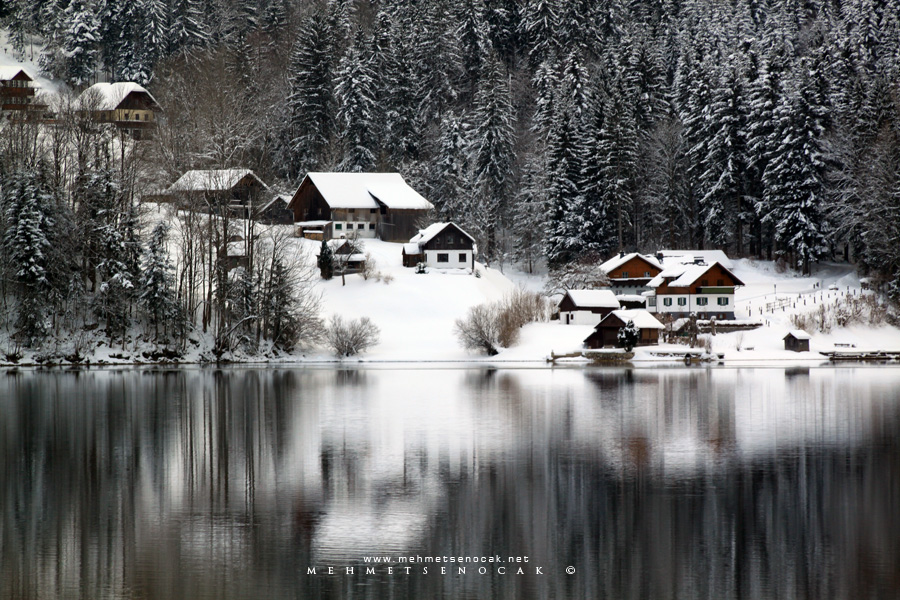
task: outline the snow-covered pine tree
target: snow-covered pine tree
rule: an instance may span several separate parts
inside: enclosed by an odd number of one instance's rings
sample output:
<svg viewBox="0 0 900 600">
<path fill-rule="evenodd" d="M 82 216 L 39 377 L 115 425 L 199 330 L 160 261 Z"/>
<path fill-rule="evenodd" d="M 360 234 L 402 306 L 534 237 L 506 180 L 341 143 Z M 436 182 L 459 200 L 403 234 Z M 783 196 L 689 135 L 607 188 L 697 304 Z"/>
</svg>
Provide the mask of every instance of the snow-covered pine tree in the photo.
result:
<svg viewBox="0 0 900 600">
<path fill-rule="evenodd" d="M 475 183 L 476 211 L 480 211 L 486 220 L 480 223 L 486 231 L 486 238 L 482 248 L 487 260 L 497 258 L 498 249 L 496 243 L 498 229 L 504 225 L 502 215 L 507 203 L 513 174 L 515 132 L 514 125 L 514 114 L 509 81 L 498 58 L 492 55 L 488 62 L 476 96 L 473 120 L 470 164 L 473 170 L 473 178 Z"/>
<path fill-rule="evenodd" d="M 327 21 L 322 17 L 313 15 L 306 18 L 301 22 L 290 63 L 288 105 L 290 113 L 290 134 L 291 158 L 288 173 L 293 178 L 308 171 L 316 170 L 327 164 L 326 152 L 334 129 L 334 101 L 332 90 L 335 45 L 332 31 Z"/>
<path fill-rule="evenodd" d="M 561 7 L 559 0 L 526 0 L 521 6 L 520 33 L 528 50 L 529 59 L 533 69 L 553 56 L 557 47 Z"/>
<path fill-rule="evenodd" d="M 66 9 L 63 18 L 63 25 L 62 52 L 65 58 L 65 78 L 77 86 L 87 85 L 94 78 L 98 54 L 98 44 L 100 37 L 100 24 L 93 3 L 88 0 L 72 0 Z"/>
<path fill-rule="evenodd" d="M 558 116 L 550 133 L 548 145 L 549 164 L 547 166 L 546 187 L 547 191 L 547 215 L 544 253 L 550 266 L 555 267 L 575 260 L 588 250 L 586 238 L 590 235 L 585 224 L 586 199 L 582 194 L 582 157 L 578 143 L 578 138 L 576 129 L 578 121 L 570 114 L 563 113 Z"/>
<path fill-rule="evenodd" d="M 785 96 L 775 112 L 777 148 L 771 157 L 764 175 L 765 190 L 764 201 L 768 212 L 762 219 L 773 224 L 775 241 L 782 253 L 790 256 L 796 266 L 802 268 L 803 274 L 809 274 L 811 262 L 819 258 L 825 251 L 826 224 L 822 210 L 825 203 L 825 165 L 821 144 L 821 108 L 811 104 L 807 96 L 809 90 L 802 81 L 796 91 Z"/>
<path fill-rule="evenodd" d="M 707 241 L 710 245 L 727 250 L 732 243 L 738 255 L 743 255 L 743 227 L 746 220 L 744 194 L 744 174 L 746 170 L 746 109 L 744 105 L 744 84 L 740 65 L 732 55 L 724 66 L 712 92 L 707 117 L 708 132 L 705 136 L 705 153 L 698 183 L 700 212 Z"/>
<path fill-rule="evenodd" d="M 333 276 L 335 266 L 334 253 L 327 240 L 323 240 L 320 248 L 320 252 L 317 261 L 317 265 L 320 271 L 321 276 L 323 279 L 330 280 Z"/>
<path fill-rule="evenodd" d="M 456 221 L 462 223 L 466 214 L 470 187 L 470 173 L 466 143 L 467 133 L 463 119 L 451 113 L 447 113 L 441 123 L 441 133 L 436 154 L 432 159 L 429 177 L 430 196 L 435 206 L 440 221 Z"/>
<path fill-rule="evenodd" d="M 154 337 L 158 340 L 160 336 L 160 324 L 164 335 L 169 331 L 170 324 L 178 320 L 179 306 L 175 297 L 173 282 L 173 270 L 166 247 L 169 225 L 161 220 L 153 229 L 150 235 L 144 257 L 139 284 L 139 298 L 145 309 L 148 322 L 154 328 Z"/>
<path fill-rule="evenodd" d="M 623 328 L 619 329 L 617 336 L 617 345 L 622 348 L 627 352 L 631 351 L 637 343 L 639 339 L 639 331 L 632 320 L 629 320 Z"/>
<path fill-rule="evenodd" d="M 459 53 L 466 82 L 463 87 L 468 90 L 468 97 L 473 97 L 486 62 L 491 52 L 488 27 L 485 18 L 485 8 L 483 0 L 461 0 L 456 3 L 455 18 L 458 23 L 455 36 L 458 41 Z"/>
<path fill-rule="evenodd" d="M 375 167 L 378 150 L 379 126 L 375 119 L 377 91 L 375 86 L 376 80 L 371 42 L 363 31 L 359 31 L 352 45 L 341 60 L 337 70 L 335 92 L 338 104 L 337 118 L 341 128 L 340 136 L 344 146 L 344 154 L 339 167 L 341 171 L 356 172 L 370 171 Z"/>
<path fill-rule="evenodd" d="M 514 209 L 512 228 L 515 240 L 514 257 L 529 273 L 533 273 L 539 259 L 544 253 L 544 233 L 546 229 L 546 210 L 548 205 L 547 192 L 547 168 L 545 152 L 539 150 L 526 158 L 521 182 Z"/>
<path fill-rule="evenodd" d="M 52 289 L 50 280 L 52 239 L 52 230 L 55 226 L 49 206 L 49 195 L 35 171 L 18 171 L 5 175 L 2 190 L 2 202 L 4 222 L 3 262 L 16 283 L 19 299 L 18 314 L 16 322 L 17 334 L 26 347 L 39 344 L 49 332 L 49 297 Z"/>
</svg>

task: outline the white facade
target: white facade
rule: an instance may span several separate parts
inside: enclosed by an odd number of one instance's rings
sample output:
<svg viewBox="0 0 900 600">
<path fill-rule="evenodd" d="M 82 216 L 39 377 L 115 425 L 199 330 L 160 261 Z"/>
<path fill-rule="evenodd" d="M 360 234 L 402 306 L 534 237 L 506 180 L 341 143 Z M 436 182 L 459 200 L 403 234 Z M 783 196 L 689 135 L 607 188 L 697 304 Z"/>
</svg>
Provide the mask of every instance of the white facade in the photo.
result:
<svg viewBox="0 0 900 600">
<path fill-rule="evenodd" d="M 332 228 L 332 237 L 337 238 L 347 238 L 350 234 L 354 234 L 361 238 L 376 238 L 376 222 L 360 221 L 349 222 L 347 221 L 333 221 Z"/>
<path fill-rule="evenodd" d="M 560 312 L 560 321 L 562 324 L 583 325 L 588 325 L 594 327 L 601 322 L 607 313 L 593 313 L 587 310 L 579 310 L 575 311 L 568 311 Z"/>
<path fill-rule="evenodd" d="M 451 250 L 425 250 L 425 263 L 427 267 L 441 269 L 473 269 L 473 254 L 472 250 L 456 249 Z"/>
<path fill-rule="evenodd" d="M 647 296 L 647 310 L 652 313 L 660 314 L 673 313 L 697 313 L 701 318 L 705 314 L 735 313 L 734 294 L 667 294 L 661 296 L 651 295 Z"/>
</svg>

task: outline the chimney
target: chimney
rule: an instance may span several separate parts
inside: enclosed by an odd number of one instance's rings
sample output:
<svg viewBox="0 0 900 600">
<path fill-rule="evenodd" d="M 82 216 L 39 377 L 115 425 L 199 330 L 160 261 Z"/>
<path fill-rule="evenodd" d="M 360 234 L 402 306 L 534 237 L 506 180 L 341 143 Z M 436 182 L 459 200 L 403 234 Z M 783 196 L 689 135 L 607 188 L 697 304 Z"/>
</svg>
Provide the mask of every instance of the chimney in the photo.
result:
<svg viewBox="0 0 900 600">
<path fill-rule="evenodd" d="M 619 258 L 624 258 L 625 254 L 624 250 L 620 250 L 619 254 Z"/>
</svg>

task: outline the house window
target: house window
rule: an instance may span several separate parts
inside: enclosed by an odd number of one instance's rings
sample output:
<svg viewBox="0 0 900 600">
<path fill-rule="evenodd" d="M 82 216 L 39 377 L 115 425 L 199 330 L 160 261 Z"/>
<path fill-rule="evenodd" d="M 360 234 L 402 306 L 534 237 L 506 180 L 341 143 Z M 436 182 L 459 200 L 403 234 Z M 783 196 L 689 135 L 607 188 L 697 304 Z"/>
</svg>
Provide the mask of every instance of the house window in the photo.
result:
<svg viewBox="0 0 900 600">
<path fill-rule="evenodd" d="M 461 263 L 465 263 L 467 260 L 467 258 L 465 253 L 459 253 L 459 262 Z"/>
<path fill-rule="evenodd" d="M 374 230 L 375 228 L 375 224 L 373 223 L 369 223 L 369 230 Z"/>
<path fill-rule="evenodd" d="M 348 208 L 348 213 L 353 214 L 355 213 L 355 209 L 351 209 L 353 208 L 349 209 Z"/>
<path fill-rule="evenodd" d="M 449 261 L 449 254 L 447 253 L 438 253 L 437 256 L 437 262 L 440 263 L 448 263 Z"/>
<path fill-rule="evenodd" d="M 370 214 L 375 214 L 377 210 L 378 209 L 370 209 Z"/>
<path fill-rule="evenodd" d="M 681 306 L 685 306 L 687 303 L 687 299 L 683 297 L 679 297 L 677 300 L 678 305 Z"/>
<path fill-rule="evenodd" d="M 708 304 L 708 298 L 702 297 L 698 298 L 697 299 L 697 305 L 700 306 L 707 306 Z"/>
<path fill-rule="evenodd" d="M 672 299 L 670 298 L 664 298 L 663 301 L 664 306 L 672 306 Z"/>
<path fill-rule="evenodd" d="M 334 229 L 338 231 L 342 230 L 343 229 L 343 225 L 340 223 L 335 223 L 334 225 Z"/>
<path fill-rule="evenodd" d="M 717 304 L 720 306 L 728 306 L 729 304 L 729 298 L 727 297 L 719 297 L 717 300 Z"/>
<path fill-rule="evenodd" d="M 648 299 L 648 306 L 653 307 L 654 307 L 657 305 L 655 297 L 651 297 L 649 298 Z"/>
<path fill-rule="evenodd" d="M 644 273 L 644 277 L 649 277 L 651 276 L 649 271 L 645 271 Z"/>
<path fill-rule="evenodd" d="M 622 278 L 628 278 L 628 272 L 624 271 L 623 271 L 621 275 Z"/>
<path fill-rule="evenodd" d="M 357 229 L 360 230 L 361 230 L 365 229 L 365 225 L 364 223 L 360 223 L 357 225 Z"/>
<path fill-rule="evenodd" d="M 708 287 L 708 280 L 704 279 L 702 280 L 701 281 L 701 286 L 704 287 Z"/>
<path fill-rule="evenodd" d="M 717 286 L 724 286 L 724 280 L 722 279 L 718 279 L 717 282 Z"/>
</svg>

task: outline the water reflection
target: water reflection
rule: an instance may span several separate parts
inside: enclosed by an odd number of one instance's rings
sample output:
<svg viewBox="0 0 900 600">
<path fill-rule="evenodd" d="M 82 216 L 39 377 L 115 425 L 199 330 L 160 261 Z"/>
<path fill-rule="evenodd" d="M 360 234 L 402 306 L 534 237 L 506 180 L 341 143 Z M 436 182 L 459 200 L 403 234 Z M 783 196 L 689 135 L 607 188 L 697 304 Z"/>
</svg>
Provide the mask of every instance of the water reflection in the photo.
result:
<svg viewBox="0 0 900 600">
<path fill-rule="evenodd" d="M 188 370 L 21 372 L 0 378 L 0 597 L 168 597 L 201 598 L 318 597 L 777 598 L 887 598 L 900 596 L 900 436 L 900 370 L 881 368 L 804 369 L 676 369 L 650 370 Z M 523 576 L 495 571 L 440 574 L 437 568 L 365 572 L 364 556 L 494 556 L 529 556 Z"/>
</svg>

